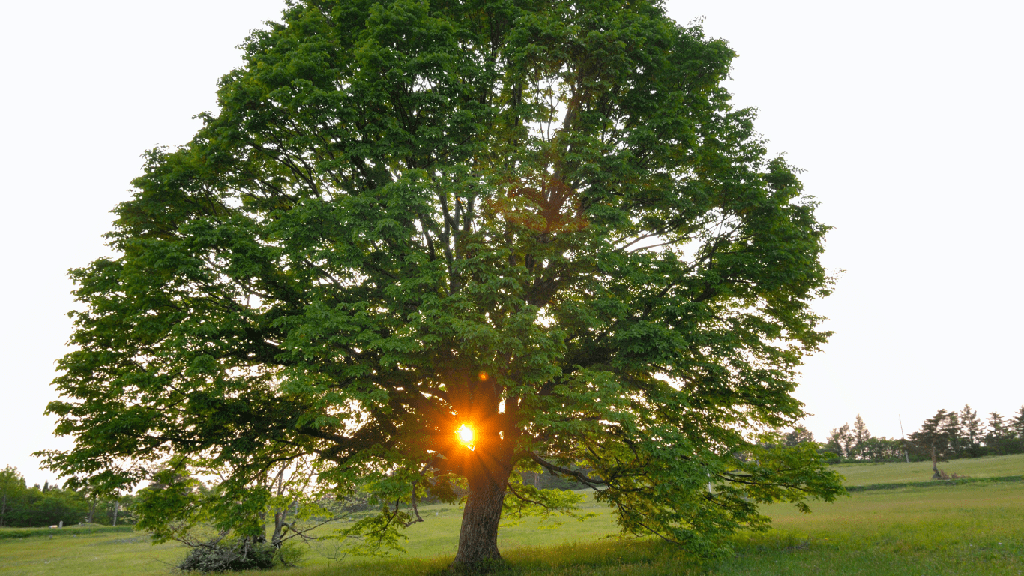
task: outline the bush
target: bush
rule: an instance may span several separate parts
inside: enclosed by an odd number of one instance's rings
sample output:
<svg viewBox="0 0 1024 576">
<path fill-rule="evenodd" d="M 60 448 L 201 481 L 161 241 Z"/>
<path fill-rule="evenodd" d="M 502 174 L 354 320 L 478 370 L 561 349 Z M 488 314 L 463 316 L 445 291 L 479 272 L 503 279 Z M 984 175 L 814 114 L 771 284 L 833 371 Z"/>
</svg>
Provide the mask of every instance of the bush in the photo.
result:
<svg viewBox="0 0 1024 576">
<path fill-rule="evenodd" d="M 181 571 L 215 572 L 234 570 L 257 569 L 269 569 L 274 565 L 278 550 L 270 544 L 265 542 L 255 542 L 245 539 L 228 542 L 222 541 L 199 544 L 192 548 L 178 567 Z"/>
</svg>

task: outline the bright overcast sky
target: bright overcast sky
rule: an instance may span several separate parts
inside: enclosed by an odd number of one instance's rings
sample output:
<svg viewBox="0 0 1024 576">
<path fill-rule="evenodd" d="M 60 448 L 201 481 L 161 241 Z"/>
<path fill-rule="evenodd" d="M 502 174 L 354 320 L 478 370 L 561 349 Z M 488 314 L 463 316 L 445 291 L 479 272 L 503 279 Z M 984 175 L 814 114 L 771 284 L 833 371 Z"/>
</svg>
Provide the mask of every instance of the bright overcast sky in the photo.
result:
<svg viewBox="0 0 1024 576">
<path fill-rule="evenodd" d="M 824 351 L 806 364 L 797 394 L 814 416 L 806 421 L 818 440 L 860 413 L 875 436 L 900 436 L 899 414 L 908 433 L 939 408 L 958 409 L 968 403 L 984 416 L 995 410 L 1008 417 L 1024 404 L 1020 359 L 1024 320 L 1021 223 L 1024 193 L 1020 171 L 1024 125 L 1023 4 L 1016 2 L 877 2 L 670 0 L 669 14 L 684 24 L 702 16 L 707 35 L 727 39 L 738 55 L 729 85 L 737 105 L 759 108 L 758 130 L 770 140 L 769 148 L 802 169 L 806 190 L 820 201 L 819 220 L 835 227 L 828 237 L 825 264 L 840 275 L 835 295 L 817 305 L 835 334 Z M 53 421 L 41 414 L 54 393 L 49 384 L 72 328 L 65 312 L 73 307 L 66 271 L 107 253 L 101 235 L 110 229 L 112 207 L 129 198 L 129 181 L 141 172 L 141 152 L 158 144 L 185 144 L 200 125 L 191 116 L 215 108 L 216 78 L 242 62 L 236 47 L 250 30 L 281 14 L 282 0 L 75 1 L 57 0 L 45 3 L 9 2 L 3 7 L 4 33 L 0 38 L 6 72 L 0 97 L 4 115 L 1 158 L 4 225 L 0 237 L 8 252 L 0 292 L 0 361 L 0 466 L 15 465 L 32 485 L 55 477 L 39 470 L 31 451 L 70 446 L 52 435 Z"/>
</svg>

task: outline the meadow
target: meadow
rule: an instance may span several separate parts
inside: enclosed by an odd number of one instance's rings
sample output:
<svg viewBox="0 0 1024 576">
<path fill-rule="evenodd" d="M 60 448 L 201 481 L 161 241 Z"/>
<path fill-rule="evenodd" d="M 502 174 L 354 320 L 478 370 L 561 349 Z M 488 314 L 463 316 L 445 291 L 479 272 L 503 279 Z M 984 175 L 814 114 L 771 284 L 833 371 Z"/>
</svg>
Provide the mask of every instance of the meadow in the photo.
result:
<svg viewBox="0 0 1024 576">
<path fill-rule="evenodd" d="M 875 486 L 883 487 L 889 485 L 929 485 L 933 474 L 931 461 L 907 463 L 857 464 L 842 464 L 831 467 L 845 477 L 845 485 L 854 488 L 863 488 Z M 1024 455 L 1018 454 L 1005 456 L 991 456 L 982 458 L 962 459 L 939 463 L 937 467 L 951 477 L 955 474 L 962 477 L 966 481 L 988 481 L 1001 479 L 1014 480 L 1024 480 Z"/>
<path fill-rule="evenodd" d="M 502 573 L 518 575 L 713 575 L 717 576 L 854 575 L 1024 575 L 1024 455 L 949 462 L 940 466 L 945 472 L 971 477 L 962 482 L 931 482 L 931 463 L 857 464 L 836 466 L 853 491 L 834 504 L 814 503 L 811 514 L 801 514 L 788 504 L 768 507 L 774 526 L 769 532 L 740 534 L 733 538 L 734 557 L 701 567 L 659 540 L 620 539 L 611 512 L 588 497 L 583 510 L 594 515 L 584 521 L 562 518 L 560 524 L 532 519 L 501 529 L 499 544 L 508 563 Z M 0 576 L 28 576 L 59 574 L 90 576 L 167 575 L 185 552 L 177 543 L 151 545 L 148 536 L 125 529 L 58 530 L 0 529 Z M 424 506 L 424 522 L 408 529 L 407 553 L 386 558 L 340 558 L 330 544 L 324 543 L 307 553 L 302 567 L 272 572 L 292 576 L 393 576 L 440 573 L 451 560 L 456 548 L 461 511 L 457 506 Z"/>
</svg>

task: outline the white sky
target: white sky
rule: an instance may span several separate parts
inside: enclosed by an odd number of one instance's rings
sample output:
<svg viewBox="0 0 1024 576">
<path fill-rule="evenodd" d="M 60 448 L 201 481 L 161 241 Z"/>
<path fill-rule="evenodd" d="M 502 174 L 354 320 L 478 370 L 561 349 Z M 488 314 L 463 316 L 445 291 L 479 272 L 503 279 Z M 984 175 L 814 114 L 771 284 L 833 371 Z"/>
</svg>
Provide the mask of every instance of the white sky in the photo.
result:
<svg viewBox="0 0 1024 576">
<path fill-rule="evenodd" d="M 835 295 L 817 305 L 836 334 L 822 353 L 807 362 L 797 396 L 815 416 L 806 421 L 818 440 L 860 413 L 875 436 L 899 436 L 899 414 L 908 433 L 939 408 L 958 409 L 968 402 L 982 415 L 995 410 L 1007 416 L 1024 404 L 1018 355 L 1024 347 L 1020 224 L 1024 193 L 1019 167 L 1024 151 L 1024 65 L 1023 4 L 1015 2 L 923 2 L 673 1 L 669 13 L 683 24 L 703 15 L 707 34 L 726 39 L 739 54 L 729 85 L 738 105 L 760 108 L 758 128 L 770 141 L 770 149 L 803 169 L 806 190 L 820 200 L 819 220 L 836 227 L 827 239 L 826 266 L 842 273 Z M 15 465 L 31 484 L 55 479 L 53 473 L 38 470 L 32 451 L 71 445 L 52 436 L 53 421 L 41 414 L 54 393 L 48 385 L 70 334 L 71 284 L 64 272 L 107 253 L 101 235 L 110 229 L 112 207 L 129 197 L 129 181 L 140 173 L 142 151 L 157 145 L 186 143 L 199 125 L 193 115 L 215 108 L 216 78 L 242 62 L 236 47 L 250 30 L 280 15 L 280 0 L 182 0 L 167 2 L 53 0 L 4 4 L 0 48 L 6 56 L 0 99 L 4 113 L 0 153 L 3 218 L 0 241 L 8 250 L 0 290 L 0 400 L 0 466 Z"/>
</svg>

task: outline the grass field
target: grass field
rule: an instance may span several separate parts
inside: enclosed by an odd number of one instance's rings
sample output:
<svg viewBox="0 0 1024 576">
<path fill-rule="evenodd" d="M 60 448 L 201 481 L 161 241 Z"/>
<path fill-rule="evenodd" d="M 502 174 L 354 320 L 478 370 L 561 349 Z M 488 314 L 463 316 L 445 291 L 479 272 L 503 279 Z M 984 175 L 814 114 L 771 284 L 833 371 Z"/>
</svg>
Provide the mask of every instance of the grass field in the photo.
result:
<svg viewBox="0 0 1024 576">
<path fill-rule="evenodd" d="M 929 482 L 933 474 L 931 461 L 922 462 L 873 464 L 842 464 L 832 467 L 846 478 L 845 485 L 852 487 L 883 484 L 901 484 L 921 482 Z M 939 463 L 938 468 L 950 476 L 955 474 L 973 479 L 986 479 L 1024 476 L 1024 455 L 999 456 L 971 459 L 962 459 Z"/>
<path fill-rule="evenodd" d="M 845 466 L 837 467 L 851 486 L 890 485 L 905 482 L 907 487 L 859 491 L 833 504 L 816 503 L 810 515 L 800 514 L 787 504 L 768 507 L 774 529 L 765 533 L 743 533 L 734 538 L 735 557 L 713 565 L 697 567 L 671 547 L 652 540 L 619 540 L 611 512 L 588 500 L 584 510 L 596 514 L 582 523 L 568 518 L 559 526 L 544 528 L 536 519 L 501 529 L 499 545 L 509 563 L 504 573 L 522 575 L 560 574 L 569 576 L 701 574 L 728 576 L 847 575 L 943 576 L 948 575 L 1011 576 L 1024 574 L 1024 482 L 928 483 L 930 463 Z M 185 552 L 176 544 L 151 545 L 146 534 L 108 530 L 76 534 L 56 533 L 16 539 L 0 537 L 0 576 L 25 576 L 61 574 L 89 576 L 166 575 Z M 456 548 L 461 509 L 441 504 L 424 508 L 426 522 L 409 528 L 408 554 L 382 559 L 333 559 L 329 544 L 307 554 L 304 567 L 275 573 L 291 576 L 395 576 L 437 573 L 450 562 Z M 980 479 L 1024 475 L 1024 455 L 953 462 L 940 466 L 945 470 Z M 5 529 L 5 537 L 19 529 Z"/>
</svg>

